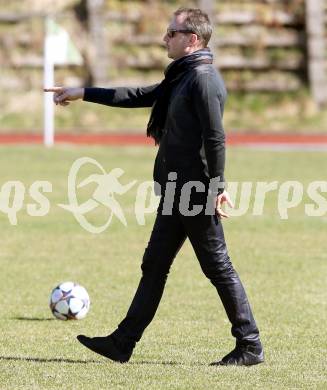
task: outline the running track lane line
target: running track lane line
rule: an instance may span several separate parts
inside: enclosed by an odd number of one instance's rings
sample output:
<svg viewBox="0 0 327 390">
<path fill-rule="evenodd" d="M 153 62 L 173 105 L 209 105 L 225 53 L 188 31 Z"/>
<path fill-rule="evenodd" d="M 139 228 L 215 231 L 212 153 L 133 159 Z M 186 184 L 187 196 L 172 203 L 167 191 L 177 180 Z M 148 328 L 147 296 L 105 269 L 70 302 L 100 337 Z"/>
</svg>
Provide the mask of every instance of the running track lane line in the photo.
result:
<svg viewBox="0 0 327 390">
<path fill-rule="evenodd" d="M 241 134 L 226 134 L 227 145 L 250 146 L 275 146 L 290 146 L 327 147 L 327 134 L 253 134 L 249 133 Z M 68 143 L 84 145 L 154 145 L 154 141 L 144 135 L 140 134 L 118 133 L 120 134 L 57 134 L 55 137 L 55 143 Z M 39 134 L 0 134 L 0 144 L 39 144 L 43 143 L 43 135 Z"/>
</svg>

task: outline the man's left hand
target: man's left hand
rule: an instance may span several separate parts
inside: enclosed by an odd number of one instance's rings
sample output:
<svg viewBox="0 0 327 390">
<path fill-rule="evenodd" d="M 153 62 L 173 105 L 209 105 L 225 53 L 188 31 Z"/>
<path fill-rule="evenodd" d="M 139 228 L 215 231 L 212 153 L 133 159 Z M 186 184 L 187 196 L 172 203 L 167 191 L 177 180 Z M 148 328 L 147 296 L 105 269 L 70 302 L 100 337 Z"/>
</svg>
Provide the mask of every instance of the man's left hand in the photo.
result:
<svg viewBox="0 0 327 390">
<path fill-rule="evenodd" d="M 229 216 L 222 208 L 223 203 L 225 203 L 226 202 L 229 207 L 234 208 L 234 205 L 231 199 L 229 194 L 225 189 L 224 192 L 217 196 L 216 199 L 216 203 L 215 207 L 217 216 L 221 218 L 228 218 Z"/>
</svg>

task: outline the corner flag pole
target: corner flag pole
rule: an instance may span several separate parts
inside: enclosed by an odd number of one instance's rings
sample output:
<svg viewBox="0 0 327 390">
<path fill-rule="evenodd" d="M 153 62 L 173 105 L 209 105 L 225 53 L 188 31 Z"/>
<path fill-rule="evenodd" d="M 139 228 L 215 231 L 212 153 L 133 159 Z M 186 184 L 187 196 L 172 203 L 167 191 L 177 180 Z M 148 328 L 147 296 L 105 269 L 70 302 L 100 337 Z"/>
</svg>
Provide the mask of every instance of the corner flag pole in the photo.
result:
<svg viewBox="0 0 327 390">
<path fill-rule="evenodd" d="M 50 18 L 46 16 L 45 21 L 45 28 L 44 51 L 44 87 L 52 87 L 54 84 L 54 60 L 51 54 L 50 37 Z M 52 94 L 46 93 L 44 95 L 44 135 L 43 137 L 44 145 L 51 148 L 54 144 L 54 105 L 52 97 Z"/>
<path fill-rule="evenodd" d="M 54 66 L 76 65 L 81 66 L 83 63 L 83 59 L 81 55 L 70 38 L 68 32 L 60 26 L 48 15 L 45 19 L 44 57 L 44 87 L 49 88 L 54 86 Z M 54 106 L 51 94 L 46 93 L 44 96 L 44 142 L 45 146 L 50 147 L 54 145 Z"/>
</svg>

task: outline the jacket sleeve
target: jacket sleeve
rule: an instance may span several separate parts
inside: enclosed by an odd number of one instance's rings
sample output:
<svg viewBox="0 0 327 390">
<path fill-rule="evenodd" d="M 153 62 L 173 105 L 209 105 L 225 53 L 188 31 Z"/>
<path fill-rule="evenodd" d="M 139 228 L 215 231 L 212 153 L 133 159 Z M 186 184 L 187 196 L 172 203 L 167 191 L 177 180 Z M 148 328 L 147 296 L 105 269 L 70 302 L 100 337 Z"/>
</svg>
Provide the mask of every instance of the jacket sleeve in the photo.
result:
<svg viewBox="0 0 327 390">
<path fill-rule="evenodd" d="M 208 171 L 210 179 L 216 178 L 219 183 L 218 188 L 215 192 L 219 193 L 223 192 L 224 185 L 225 151 L 225 134 L 222 122 L 223 106 L 224 101 L 223 90 L 224 89 L 210 73 L 200 73 L 197 76 L 192 89 L 192 99 L 194 103 L 196 113 L 200 123 L 205 157 L 207 161 Z"/>
<path fill-rule="evenodd" d="M 127 87 L 107 88 L 85 88 L 83 100 L 86 101 L 105 105 L 115 107 L 131 108 L 146 107 L 151 107 L 157 98 L 159 90 L 159 84 L 149 86 L 145 87 L 131 88 Z"/>
</svg>

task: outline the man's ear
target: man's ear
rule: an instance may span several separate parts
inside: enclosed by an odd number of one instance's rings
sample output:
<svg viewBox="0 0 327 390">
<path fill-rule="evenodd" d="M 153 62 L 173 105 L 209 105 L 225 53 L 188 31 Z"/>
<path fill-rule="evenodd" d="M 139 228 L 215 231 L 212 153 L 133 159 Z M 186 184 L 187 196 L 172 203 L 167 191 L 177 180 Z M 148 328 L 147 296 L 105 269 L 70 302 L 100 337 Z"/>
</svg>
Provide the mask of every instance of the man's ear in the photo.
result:
<svg viewBox="0 0 327 390">
<path fill-rule="evenodd" d="M 200 43 L 199 40 L 198 36 L 197 35 L 192 33 L 191 35 L 190 33 L 190 44 L 193 46 L 195 46 Z"/>
<path fill-rule="evenodd" d="M 202 40 L 200 40 L 200 38 L 195 34 L 191 34 L 190 41 L 190 46 L 195 47 L 198 49 L 203 48 L 204 48 L 204 46 Z"/>
</svg>

